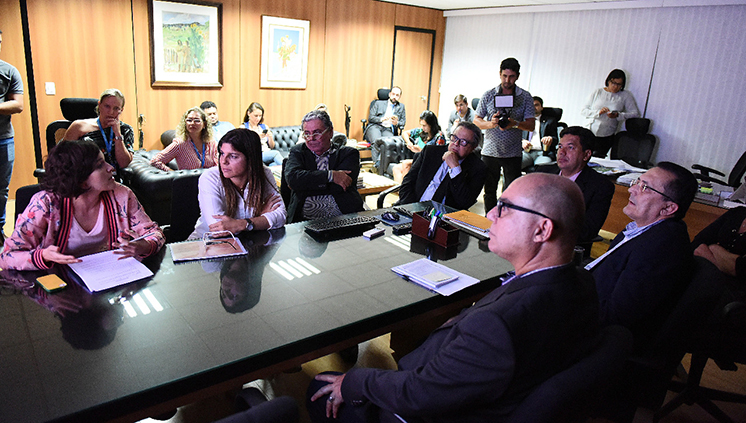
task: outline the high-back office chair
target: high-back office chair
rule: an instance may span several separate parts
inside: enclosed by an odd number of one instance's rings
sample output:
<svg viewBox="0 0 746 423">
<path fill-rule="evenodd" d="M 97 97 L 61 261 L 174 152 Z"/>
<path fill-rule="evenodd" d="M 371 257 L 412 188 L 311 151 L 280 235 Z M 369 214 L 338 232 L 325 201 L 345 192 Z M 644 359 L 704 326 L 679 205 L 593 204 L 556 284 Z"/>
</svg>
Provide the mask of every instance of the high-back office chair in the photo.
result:
<svg viewBox="0 0 746 423">
<path fill-rule="evenodd" d="M 175 137 L 175 130 L 173 129 L 168 129 L 162 133 L 160 137 L 160 141 L 164 149 L 170 145 L 173 141 Z"/>
<path fill-rule="evenodd" d="M 615 380 L 612 376 L 623 368 L 623 364 L 632 351 L 633 337 L 629 330 L 621 326 L 608 326 L 602 330 L 598 337 L 596 345 L 590 354 L 569 368 L 555 375 L 540 385 L 525 398 L 509 418 L 509 423 L 556 423 L 584 421 L 590 412 L 589 406 L 598 400 L 595 395 L 603 389 L 610 380 Z"/>
<path fill-rule="evenodd" d="M 178 242 L 186 240 L 190 234 L 194 231 L 195 225 L 200 215 L 200 210 L 198 198 L 198 183 L 201 173 L 190 173 L 181 175 L 173 179 L 172 186 L 171 222 L 167 232 L 167 242 Z"/>
<path fill-rule="evenodd" d="M 17 222 L 19 215 L 25 210 L 34 194 L 35 194 L 41 190 L 40 184 L 29 185 L 20 187 L 16 190 L 15 197 L 15 218 L 14 222 Z"/>
<path fill-rule="evenodd" d="M 744 178 L 744 174 L 746 174 L 746 152 L 744 152 L 734 166 L 729 175 L 727 182 L 713 177 L 709 176 L 710 173 L 714 173 L 724 177 L 725 174 L 714 169 L 697 164 L 692 165 L 693 169 L 699 170 L 699 173 L 695 173 L 694 176 L 698 179 L 704 182 L 712 182 L 737 188 L 742 184 Z"/>
<path fill-rule="evenodd" d="M 618 160 L 622 160 L 636 167 L 647 168 L 651 167 L 650 160 L 656 143 L 656 139 L 654 135 L 648 133 L 650 123 L 650 119 L 640 118 L 632 118 L 625 121 L 626 130 L 618 133 L 615 138 L 610 153 L 611 159 Z"/>
<path fill-rule="evenodd" d="M 377 99 L 371 101 L 369 107 L 369 111 L 373 106 L 376 101 L 385 101 L 389 99 L 390 88 L 379 88 L 377 92 Z M 363 140 L 366 131 L 369 125 L 367 118 L 365 119 L 361 119 L 363 134 Z M 395 135 L 397 135 L 398 128 L 394 127 L 393 130 Z"/>
<path fill-rule="evenodd" d="M 719 272 L 713 264 L 701 257 L 694 257 L 694 266 L 689 283 L 670 314 L 666 319 L 647 350 L 635 352 L 628 362 L 628 372 L 633 381 L 635 406 L 642 406 L 656 411 L 662 404 L 676 370 L 685 354 L 702 334 L 710 330 L 709 322 L 725 291 L 724 279 L 712 277 Z"/>
<path fill-rule="evenodd" d="M 97 117 L 95 110 L 99 100 L 92 98 L 63 98 L 60 102 L 60 106 L 64 119 L 54 121 L 47 126 L 45 134 L 47 151 L 48 152 L 63 138 L 66 131 L 74 120 L 81 119 L 93 118 Z M 43 177 L 45 173 L 44 169 L 40 168 L 34 170 L 33 175 L 40 181 Z"/>
<path fill-rule="evenodd" d="M 691 365 L 685 382 L 671 381 L 667 389 L 679 393 L 655 413 L 654 422 L 658 421 L 683 404 L 697 404 L 721 423 L 734 421 L 711 401 L 732 402 L 746 404 L 746 395 L 713 389 L 700 386 L 701 378 L 708 359 L 712 359 L 721 370 L 734 371 L 738 369 L 735 363 L 746 364 L 746 304 L 729 290 L 729 286 L 738 286 L 732 278 L 723 274 L 712 263 L 706 262 L 701 266 L 692 283 L 696 289 L 693 293 L 691 303 L 697 308 L 690 314 L 689 319 L 697 319 L 697 325 L 692 336 L 686 340 L 686 345 L 682 348 L 691 355 Z"/>
<path fill-rule="evenodd" d="M 292 192 L 290 187 L 286 180 L 285 173 L 285 169 L 288 159 L 284 157 L 282 164 L 281 172 L 280 191 L 281 196 L 284 203 L 286 207 L 288 206 L 291 198 Z"/>
</svg>

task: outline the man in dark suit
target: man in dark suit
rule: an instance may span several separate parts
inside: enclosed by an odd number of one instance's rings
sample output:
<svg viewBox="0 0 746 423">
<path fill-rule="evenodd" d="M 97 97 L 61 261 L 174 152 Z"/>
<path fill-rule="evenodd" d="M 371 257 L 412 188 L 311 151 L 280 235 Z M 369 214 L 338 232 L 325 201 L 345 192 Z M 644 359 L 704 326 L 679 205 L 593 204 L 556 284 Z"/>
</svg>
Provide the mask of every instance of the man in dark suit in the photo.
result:
<svg viewBox="0 0 746 423">
<path fill-rule="evenodd" d="M 522 145 L 523 149 L 522 158 L 522 170 L 530 169 L 535 165 L 548 164 L 556 159 L 556 147 L 558 139 L 557 119 L 552 115 L 544 114 L 543 101 L 542 97 L 534 96 L 533 101 L 536 117 L 536 121 L 540 123 L 535 128 L 534 132 L 523 131 L 523 138 Z"/>
<path fill-rule="evenodd" d="M 405 175 L 399 193 L 400 199 L 398 204 L 404 204 L 422 201 L 432 200 L 443 203 L 457 209 L 467 209 L 475 204 L 480 193 L 486 177 L 486 165 L 473 153 L 475 148 L 479 145 L 482 135 L 481 130 L 471 122 L 461 122 L 456 128 L 451 136 L 451 141 L 448 146 L 427 145 L 417 156 L 410 171 Z"/>
<path fill-rule="evenodd" d="M 372 152 L 372 160 L 374 161 L 375 167 L 379 167 L 379 158 L 380 152 L 375 146 L 374 141 L 379 138 L 390 136 L 399 135 L 404 128 L 406 123 L 406 112 L 404 104 L 399 101 L 402 91 L 400 87 L 394 85 L 389 92 L 389 100 L 378 100 L 372 103 L 369 112 L 368 123 L 364 135 L 364 139 L 371 144 Z"/>
<path fill-rule="evenodd" d="M 646 350 L 688 284 L 691 273 L 690 268 L 693 258 L 686 225 L 682 220 L 695 196 L 697 181 L 687 169 L 669 162 L 662 162 L 655 167 L 647 171 L 629 188 L 630 196 L 628 204 L 623 209 L 624 213 L 633 220 L 612 242 L 609 251 L 585 267 L 594 275 L 599 296 L 602 326 L 617 324 L 627 327 L 634 335 L 635 349 L 638 353 Z"/>
<path fill-rule="evenodd" d="M 398 371 L 363 368 L 354 368 L 344 375 L 319 374 L 309 389 L 309 412 L 313 421 L 323 421 L 324 415 L 333 416 L 344 422 L 376 421 L 395 422 L 503 422 L 532 389 L 586 354 L 597 331 L 598 304 L 591 276 L 572 265 L 573 248 L 583 219 L 582 195 L 576 184 L 556 175 L 534 173 L 518 179 L 506 190 L 488 216 L 492 221 L 489 245 L 491 251 L 509 261 L 515 267 L 515 275 L 509 276 L 500 287 L 435 330 L 422 345 L 400 360 Z"/>
<path fill-rule="evenodd" d="M 592 155 L 594 136 L 590 130 L 577 126 L 573 126 L 564 129 L 561 133 L 561 139 L 558 146 L 557 159 L 557 165 L 560 170 L 560 175 L 575 181 L 583 193 L 586 210 L 585 218 L 578 244 L 586 248 L 586 256 L 589 256 L 593 238 L 597 236 L 607 217 L 615 190 L 614 185 L 611 181 L 591 168 L 587 165 Z"/>
<path fill-rule="evenodd" d="M 292 191 L 287 218 L 288 223 L 334 216 L 363 210 L 363 200 L 357 190 L 357 183 L 360 167 L 359 153 L 356 149 L 344 146 L 338 147 L 332 145 L 333 126 L 328 113 L 314 110 L 305 115 L 302 121 L 303 135 L 306 142 L 297 144 L 290 150 L 285 169 L 285 178 Z"/>
</svg>

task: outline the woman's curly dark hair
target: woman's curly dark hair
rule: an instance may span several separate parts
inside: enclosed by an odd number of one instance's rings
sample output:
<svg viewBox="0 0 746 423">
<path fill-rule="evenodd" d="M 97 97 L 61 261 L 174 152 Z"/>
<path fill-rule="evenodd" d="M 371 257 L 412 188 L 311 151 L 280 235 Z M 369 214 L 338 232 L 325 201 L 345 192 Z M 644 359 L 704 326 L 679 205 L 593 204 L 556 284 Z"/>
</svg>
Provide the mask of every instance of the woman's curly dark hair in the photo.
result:
<svg viewBox="0 0 746 423">
<path fill-rule="evenodd" d="M 88 139 L 69 141 L 60 141 L 55 147 L 51 149 L 45 162 L 45 176 L 41 183 L 43 189 L 62 197 L 75 198 L 87 191 L 82 186 L 94 170 L 100 151 L 99 147 L 92 141 Z"/>
</svg>

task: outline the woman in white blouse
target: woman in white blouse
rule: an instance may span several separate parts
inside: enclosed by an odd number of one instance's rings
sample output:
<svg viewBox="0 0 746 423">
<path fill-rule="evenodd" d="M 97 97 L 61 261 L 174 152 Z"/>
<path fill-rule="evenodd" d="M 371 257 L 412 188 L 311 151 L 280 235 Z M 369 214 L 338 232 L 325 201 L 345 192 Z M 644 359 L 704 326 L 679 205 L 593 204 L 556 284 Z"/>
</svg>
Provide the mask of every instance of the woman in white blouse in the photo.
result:
<svg viewBox="0 0 746 423">
<path fill-rule="evenodd" d="M 198 196 L 201 214 L 195 226 L 195 231 L 190 235 L 191 239 L 200 238 L 205 232 L 228 231 L 235 234 L 244 231 L 273 229 L 283 226 L 286 220 L 286 209 L 278 190 L 273 174 L 262 162 L 260 136 L 254 132 L 241 129 L 234 129 L 225 134 L 218 144 L 219 158 L 219 166 L 208 169 L 200 176 Z"/>
<path fill-rule="evenodd" d="M 591 120 L 589 128 L 597 137 L 593 155 L 597 157 L 605 157 L 610 149 L 621 122 L 627 119 L 640 116 L 634 97 L 628 91 L 624 91 L 626 83 L 626 75 L 621 69 L 615 69 L 606 77 L 605 87 L 595 90 L 587 100 L 581 111 L 582 115 Z"/>
</svg>

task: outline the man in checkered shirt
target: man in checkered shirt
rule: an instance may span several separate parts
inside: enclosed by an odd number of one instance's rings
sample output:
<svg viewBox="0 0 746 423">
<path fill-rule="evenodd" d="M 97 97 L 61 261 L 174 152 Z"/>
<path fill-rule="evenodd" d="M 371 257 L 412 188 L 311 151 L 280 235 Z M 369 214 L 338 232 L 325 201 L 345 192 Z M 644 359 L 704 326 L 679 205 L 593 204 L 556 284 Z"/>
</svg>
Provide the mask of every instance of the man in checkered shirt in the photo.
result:
<svg viewBox="0 0 746 423">
<path fill-rule="evenodd" d="M 496 206 L 498 182 L 503 169 L 505 178 L 503 191 L 508 187 L 510 183 L 521 175 L 522 147 L 522 130 L 533 132 L 535 127 L 535 114 L 532 95 L 527 91 L 522 89 L 515 84 L 520 74 L 520 65 L 515 58 L 507 58 L 500 64 L 500 85 L 485 92 L 478 105 L 474 122 L 477 126 L 485 131 L 485 140 L 481 154 L 483 160 L 487 166 L 487 177 L 485 181 L 485 188 L 484 201 L 486 214 Z M 496 107 L 496 97 L 512 96 L 512 107 Z M 498 125 L 500 111 L 508 114 L 508 119 L 504 128 Z"/>
</svg>

